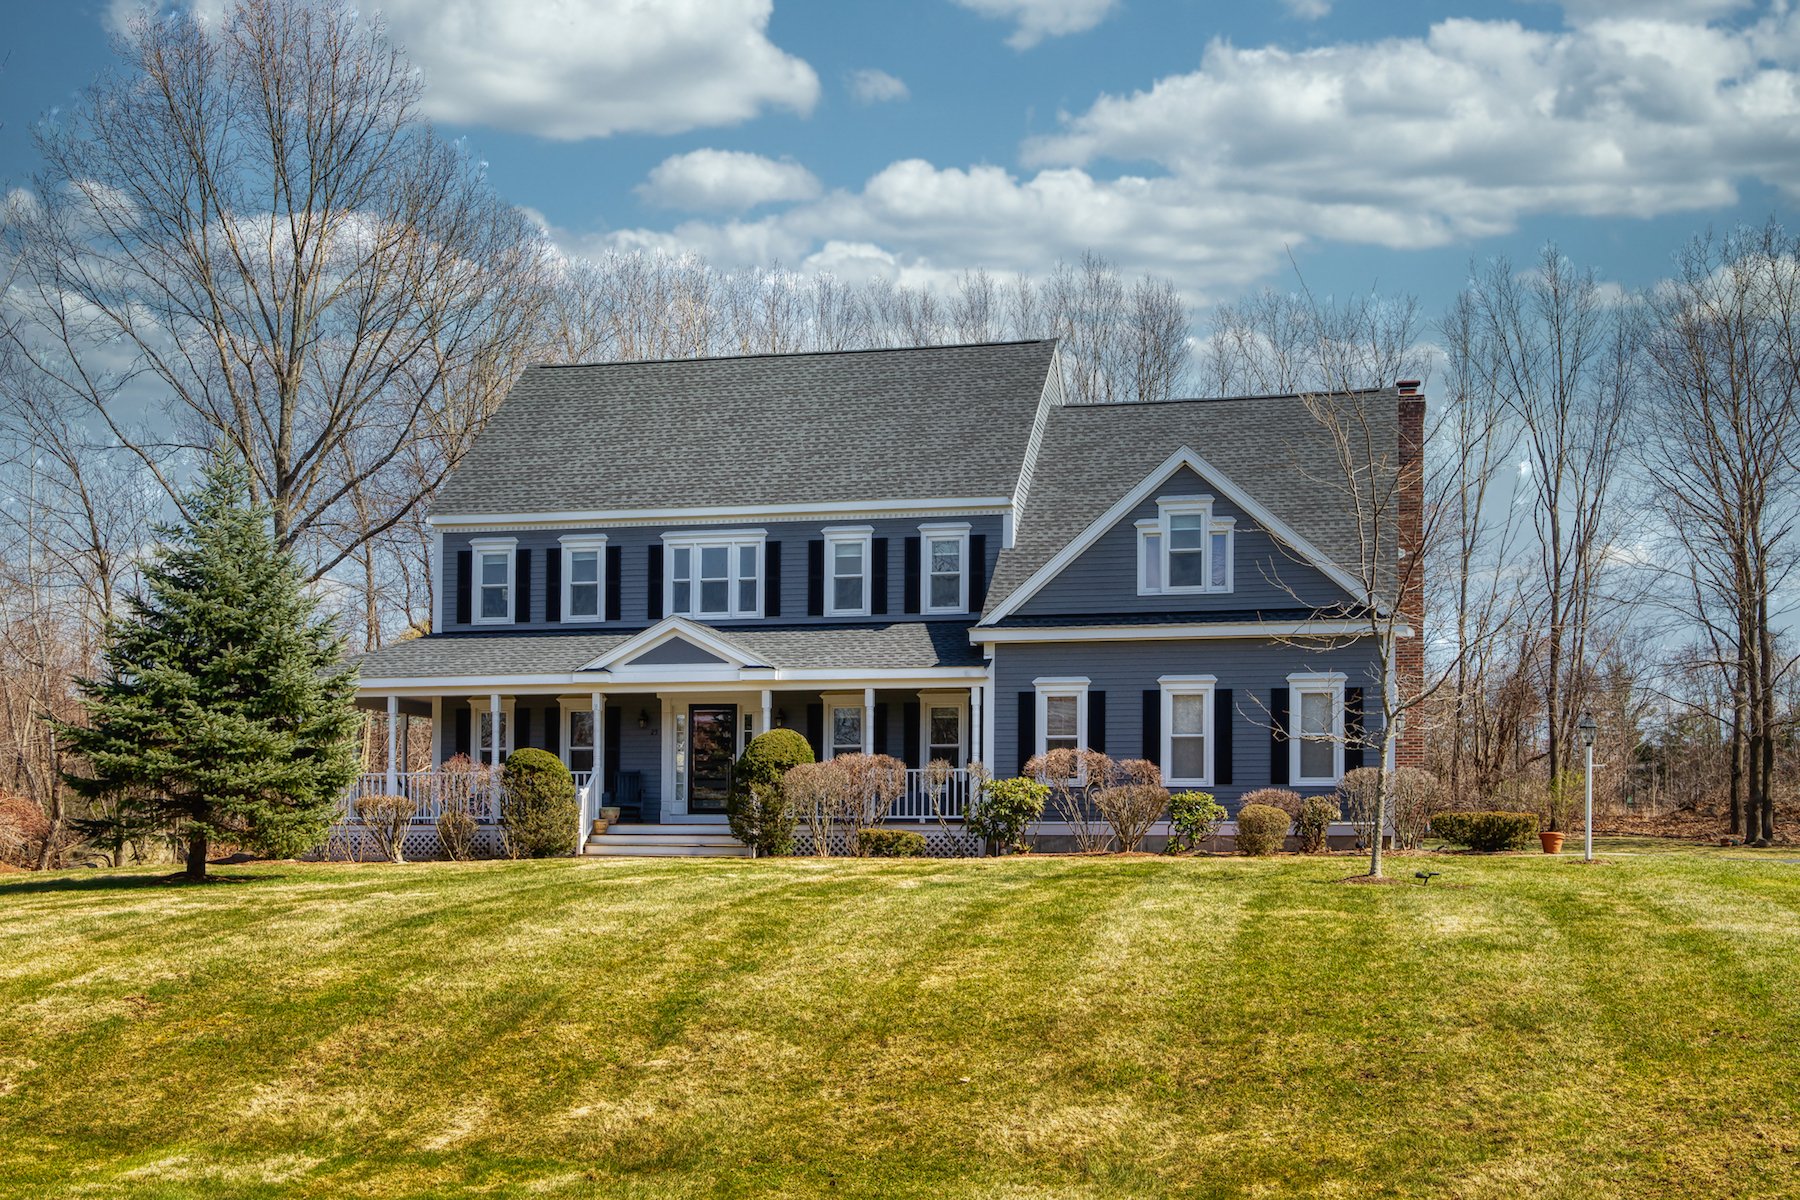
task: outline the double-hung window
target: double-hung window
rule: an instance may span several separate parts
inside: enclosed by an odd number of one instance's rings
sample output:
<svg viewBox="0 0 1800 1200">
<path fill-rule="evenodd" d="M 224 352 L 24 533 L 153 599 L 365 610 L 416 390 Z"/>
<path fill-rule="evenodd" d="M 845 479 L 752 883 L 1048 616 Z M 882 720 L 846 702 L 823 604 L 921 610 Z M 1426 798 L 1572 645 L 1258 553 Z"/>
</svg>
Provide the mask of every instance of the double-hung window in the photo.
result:
<svg viewBox="0 0 1800 1200">
<path fill-rule="evenodd" d="M 471 700 L 471 707 L 474 711 L 474 756 L 479 763 L 486 764 L 495 761 L 494 743 L 496 715 L 483 698 Z M 509 699 L 502 701 L 498 715 L 500 744 L 498 758 L 502 760 L 508 756 L 513 748 L 512 712 L 514 703 Z"/>
<path fill-rule="evenodd" d="M 1060 749 L 1080 750 L 1088 745 L 1087 716 L 1087 692 L 1089 680 L 1084 677 L 1042 678 L 1034 680 L 1037 705 L 1037 753 L 1041 754 Z"/>
<path fill-rule="evenodd" d="M 567 710 L 568 731 L 566 741 L 566 752 L 567 764 L 572 771 L 591 771 L 594 765 L 596 744 L 594 714 L 591 707 L 572 707 Z"/>
<path fill-rule="evenodd" d="M 862 616 L 870 614 L 871 549 L 873 529 L 869 526 L 830 528 L 824 530 L 827 577 L 825 590 L 826 616 Z"/>
<path fill-rule="evenodd" d="M 922 756 L 920 761 L 927 763 L 937 760 L 949 762 L 953 767 L 961 767 L 966 762 L 965 737 L 968 720 L 968 694 L 956 692 L 921 692 L 918 697 L 921 711 L 920 737 Z"/>
<path fill-rule="evenodd" d="M 970 525 L 966 523 L 926 525 L 920 527 L 923 567 L 921 574 L 921 607 L 926 614 L 962 613 L 968 610 L 968 560 L 970 549 Z"/>
<path fill-rule="evenodd" d="M 1157 517 L 1137 521 L 1140 595 L 1222 592 L 1233 591 L 1233 518 L 1214 516 L 1211 496 L 1159 497 Z"/>
<path fill-rule="evenodd" d="M 515 552 L 518 540 L 511 538 L 481 538 L 470 541 L 474 579 L 474 623 L 512 623 L 514 619 L 513 582 Z"/>
<path fill-rule="evenodd" d="M 825 752 L 828 759 L 843 755 L 864 753 L 867 749 L 864 698 L 861 694 L 823 695 L 827 727 Z"/>
<path fill-rule="evenodd" d="M 1308 673 L 1288 675 L 1290 702 L 1289 724 L 1290 780 L 1297 785 L 1335 785 L 1344 773 L 1344 676 L 1340 673 Z"/>
<path fill-rule="evenodd" d="M 569 535 L 559 539 L 563 556 L 561 609 L 563 622 L 590 622 L 604 619 L 604 579 L 606 540 L 604 535 Z"/>
<path fill-rule="evenodd" d="M 1159 679 L 1162 709 L 1160 725 L 1162 731 L 1161 764 L 1166 783 L 1171 786 L 1210 786 L 1213 776 L 1213 751 L 1211 733 L 1214 727 L 1214 692 L 1216 677 L 1208 675 L 1164 676 Z"/>
<path fill-rule="evenodd" d="M 664 539 L 669 562 L 665 611 L 675 615 L 706 619 L 759 617 L 761 612 L 764 530 L 716 534 L 665 534 Z"/>
</svg>

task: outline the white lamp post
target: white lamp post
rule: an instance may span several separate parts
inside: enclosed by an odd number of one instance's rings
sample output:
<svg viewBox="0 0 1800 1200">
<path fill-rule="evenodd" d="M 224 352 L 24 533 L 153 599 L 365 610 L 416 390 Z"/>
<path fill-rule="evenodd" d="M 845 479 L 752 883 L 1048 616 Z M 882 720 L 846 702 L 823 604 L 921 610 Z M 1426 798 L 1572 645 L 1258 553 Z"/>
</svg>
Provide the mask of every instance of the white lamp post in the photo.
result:
<svg viewBox="0 0 1800 1200">
<path fill-rule="evenodd" d="M 1590 712 L 1583 712 L 1576 723 L 1585 748 L 1585 770 L 1584 774 L 1585 812 L 1584 859 L 1591 862 L 1593 858 L 1593 753 L 1597 730 L 1597 722 Z"/>
</svg>

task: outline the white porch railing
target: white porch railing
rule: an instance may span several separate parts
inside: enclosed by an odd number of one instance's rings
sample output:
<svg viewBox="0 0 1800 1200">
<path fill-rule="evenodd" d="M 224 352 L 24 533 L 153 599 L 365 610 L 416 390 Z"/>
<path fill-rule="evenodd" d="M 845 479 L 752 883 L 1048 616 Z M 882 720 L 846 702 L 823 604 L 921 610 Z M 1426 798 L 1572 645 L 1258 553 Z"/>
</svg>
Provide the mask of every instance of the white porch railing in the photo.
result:
<svg viewBox="0 0 1800 1200">
<path fill-rule="evenodd" d="M 967 811 L 973 785 L 971 774 L 965 769 L 953 769 L 935 785 L 928 769 L 911 768 L 906 770 L 904 790 L 889 812 L 889 819 L 908 821 L 926 821 L 938 818 L 961 820 Z"/>
</svg>

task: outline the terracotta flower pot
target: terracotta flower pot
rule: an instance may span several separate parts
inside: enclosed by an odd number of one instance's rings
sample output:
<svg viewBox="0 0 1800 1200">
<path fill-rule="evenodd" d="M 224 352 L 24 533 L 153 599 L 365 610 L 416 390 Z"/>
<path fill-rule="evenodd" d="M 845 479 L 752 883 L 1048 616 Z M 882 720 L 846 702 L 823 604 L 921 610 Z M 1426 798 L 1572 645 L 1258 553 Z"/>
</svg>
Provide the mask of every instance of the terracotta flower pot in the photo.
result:
<svg viewBox="0 0 1800 1200">
<path fill-rule="evenodd" d="M 605 818 L 596 818 L 592 821 L 591 828 L 591 836 L 597 836 L 603 835 L 607 830 L 609 823 Z"/>
<path fill-rule="evenodd" d="M 1565 836 L 1562 832 L 1544 831 L 1539 833 L 1543 852 L 1547 854 L 1560 854 Z"/>
</svg>

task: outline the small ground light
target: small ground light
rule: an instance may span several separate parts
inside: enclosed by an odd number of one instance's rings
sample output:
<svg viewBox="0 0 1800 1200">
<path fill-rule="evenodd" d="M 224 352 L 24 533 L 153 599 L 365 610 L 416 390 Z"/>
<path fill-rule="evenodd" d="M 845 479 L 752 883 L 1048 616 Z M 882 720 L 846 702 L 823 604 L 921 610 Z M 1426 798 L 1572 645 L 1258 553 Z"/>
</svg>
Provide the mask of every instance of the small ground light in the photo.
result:
<svg viewBox="0 0 1800 1200">
<path fill-rule="evenodd" d="M 1591 862 L 1593 857 L 1593 752 L 1598 726 L 1592 713 L 1584 711 L 1578 719 L 1577 726 L 1585 748 L 1585 767 L 1584 776 L 1585 810 L 1584 860 Z"/>
</svg>

